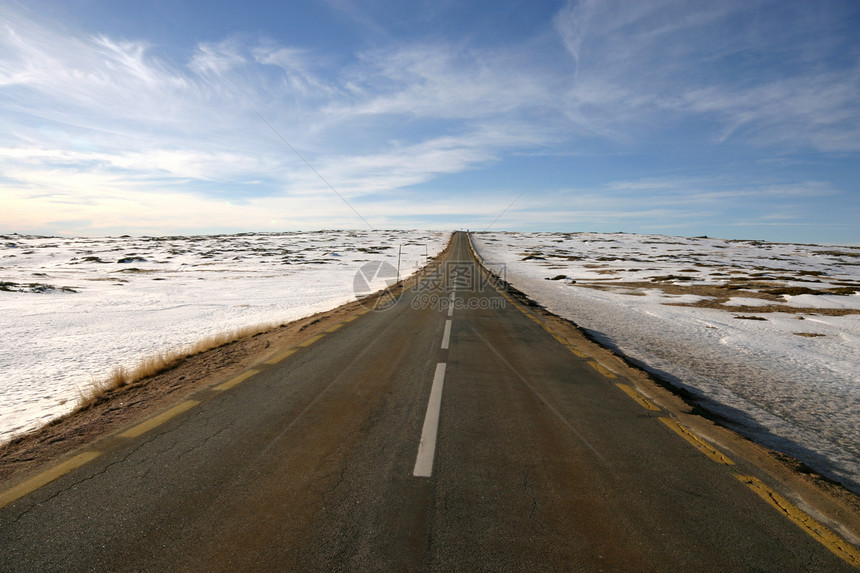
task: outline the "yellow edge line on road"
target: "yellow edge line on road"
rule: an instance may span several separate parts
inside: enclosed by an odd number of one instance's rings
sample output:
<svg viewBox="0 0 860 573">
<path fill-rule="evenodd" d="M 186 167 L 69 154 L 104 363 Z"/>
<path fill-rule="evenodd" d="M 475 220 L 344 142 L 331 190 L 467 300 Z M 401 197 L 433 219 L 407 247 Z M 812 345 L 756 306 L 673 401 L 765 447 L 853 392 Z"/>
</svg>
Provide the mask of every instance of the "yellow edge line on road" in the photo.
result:
<svg viewBox="0 0 860 573">
<path fill-rule="evenodd" d="M 543 327 L 543 322 L 536 318 L 532 313 L 518 305 L 514 306 L 523 314 L 530 319 L 539 325 Z M 511 301 L 514 305 L 513 301 Z"/>
<path fill-rule="evenodd" d="M 306 347 L 311 345 L 319 340 L 324 337 L 324 334 L 320 334 L 312 337 L 298 344 L 299 347 Z"/>
<path fill-rule="evenodd" d="M 583 358 L 588 358 L 587 354 L 570 345 L 566 345 L 566 346 L 570 352 L 571 352 L 578 357 Z"/>
<path fill-rule="evenodd" d="M 0 509 L 102 455 L 100 451 L 92 450 L 83 452 L 11 488 L 0 493 Z M 174 417 L 192 408 L 201 402 L 194 400 L 187 400 L 164 412 L 119 434 L 119 438 L 135 438 L 165 423 Z M 224 391 L 246 380 L 259 372 L 258 370 L 250 370 L 212 389 L 219 391 Z M 297 348 L 292 348 L 266 361 L 265 364 L 275 364 L 296 352 Z M 324 333 L 310 338 L 300 343 L 298 347 L 306 347 L 323 338 Z M 349 322 L 370 311 L 363 310 L 343 322 Z M 340 323 L 330 328 L 325 332 L 332 332 L 344 325 Z"/>
<path fill-rule="evenodd" d="M 285 351 L 265 361 L 265 364 L 273 365 L 278 363 L 298 351 L 295 347 L 290 349 Z"/>
<path fill-rule="evenodd" d="M 224 391 L 229 389 L 253 376 L 260 371 L 252 369 L 225 382 L 219 385 L 214 387 L 213 390 L 218 391 Z"/>
<path fill-rule="evenodd" d="M 613 379 L 617 377 L 614 373 L 605 367 L 601 364 L 595 361 L 590 360 L 587 363 L 596 370 L 607 378 Z"/>
<path fill-rule="evenodd" d="M 523 314 L 541 326 L 547 332 L 566 347 L 571 353 L 580 358 L 590 358 L 590 356 L 576 348 L 567 341 L 552 330 L 542 321 L 534 316 L 527 310 L 513 300 L 514 299 L 501 290 L 496 288 L 497 292 Z M 592 365 L 600 372 L 609 378 L 616 378 L 616 375 L 595 361 Z"/>
<path fill-rule="evenodd" d="M 860 566 L 860 551 L 847 542 L 825 526 L 795 506 L 756 477 L 734 474 L 736 478 L 820 543 L 848 563 L 856 567 Z"/>
<path fill-rule="evenodd" d="M 559 342 L 563 345 L 567 347 L 568 345 L 567 341 L 560 336 L 556 334 L 550 330 L 545 328 L 545 330 Z"/>
<path fill-rule="evenodd" d="M 658 419 L 711 459 L 719 463 L 727 465 L 734 465 L 733 461 L 719 451 L 673 419 L 664 417 Z"/>
<path fill-rule="evenodd" d="M 150 419 L 119 434 L 118 437 L 123 438 L 135 438 L 153 429 L 180 414 L 201 403 L 195 400 L 188 400 Z"/>
<path fill-rule="evenodd" d="M 640 405 L 645 408 L 652 411 L 660 411 L 662 410 L 650 400 L 641 394 L 634 388 L 626 384 L 616 383 L 616 386 L 619 388 Z"/>
<path fill-rule="evenodd" d="M 558 341 L 564 346 L 572 353 L 578 357 L 583 358 L 589 358 L 589 356 L 575 347 L 565 338 L 549 327 L 544 324 L 544 330 L 554 337 Z"/>
<path fill-rule="evenodd" d="M 81 453 L 1 493 L 0 494 L 0 509 L 22 497 L 40 488 L 54 480 L 100 456 L 102 452 L 93 450 Z"/>
</svg>

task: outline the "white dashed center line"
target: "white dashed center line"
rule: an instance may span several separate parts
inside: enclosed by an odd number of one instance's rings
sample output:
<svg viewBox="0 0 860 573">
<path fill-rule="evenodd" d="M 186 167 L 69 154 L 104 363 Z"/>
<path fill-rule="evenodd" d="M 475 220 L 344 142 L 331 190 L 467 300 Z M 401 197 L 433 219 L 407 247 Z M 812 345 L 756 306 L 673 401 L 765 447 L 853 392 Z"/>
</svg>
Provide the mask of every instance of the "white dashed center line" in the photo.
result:
<svg viewBox="0 0 860 573">
<path fill-rule="evenodd" d="M 424 422 L 415 465 L 413 475 L 417 477 L 431 477 L 435 452 L 443 387 L 446 367 L 446 363 L 438 363 L 436 369 Z"/>
<path fill-rule="evenodd" d="M 451 330 L 452 324 L 452 320 L 448 319 L 446 322 L 442 341 L 441 348 L 445 350 L 449 348 Z"/>
<path fill-rule="evenodd" d="M 440 414 L 444 380 L 446 369 L 446 362 L 437 363 L 423 426 L 413 473 L 414 477 L 431 477 L 433 468 Z M 452 321 L 456 298 L 456 284 L 453 284 L 451 293 L 441 346 L 441 350 L 448 350 L 450 344 Z M 458 243 L 458 253 L 463 244 Z"/>
</svg>

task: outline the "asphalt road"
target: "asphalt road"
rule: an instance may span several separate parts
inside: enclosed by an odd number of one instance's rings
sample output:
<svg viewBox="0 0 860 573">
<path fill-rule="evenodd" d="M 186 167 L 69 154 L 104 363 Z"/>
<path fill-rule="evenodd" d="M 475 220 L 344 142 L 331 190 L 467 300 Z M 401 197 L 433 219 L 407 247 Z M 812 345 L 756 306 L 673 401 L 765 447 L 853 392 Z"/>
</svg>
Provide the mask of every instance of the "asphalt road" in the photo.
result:
<svg viewBox="0 0 860 573">
<path fill-rule="evenodd" d="M 94 445 L 24 496 L 7 495 L 0 513 L 0 571 L 619 571 L 854 571 L 847 562 L 767 502 L 739 466 L 721 462 L 719 450 L 705 453 L 679 434 L 666 415 L 588 357 L 578 356 L 550 334 L 531 313 L 492 287 L 474 265 L 465 235 L 457 234 L 447 262 L 387 310 L 369 312 L 260 365 L 247 375 L 201 392 L 159 418 Z"/>
</svg>

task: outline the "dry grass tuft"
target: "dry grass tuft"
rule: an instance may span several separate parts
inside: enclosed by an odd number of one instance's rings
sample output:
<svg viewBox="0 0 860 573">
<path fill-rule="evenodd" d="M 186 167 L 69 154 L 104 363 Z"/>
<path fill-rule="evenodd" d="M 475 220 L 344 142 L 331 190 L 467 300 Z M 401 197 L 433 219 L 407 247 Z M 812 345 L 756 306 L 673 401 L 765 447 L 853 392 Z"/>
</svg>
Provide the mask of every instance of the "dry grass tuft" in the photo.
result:
<svg viewBox="0 0 860 573">
<path fill-rule="evenodd" d="M 210 335 L 188 346 L 156 354 L 143 358 L 136 366 L 129 368 L 122 366 L 115 367 L 104 379 L 94 381 L 89 389 L 78 389 L 78 404 L 75 411 L 81 411 L 103 402 L 113 393 L 125 387 L 143 384 L 149 378 L 176 367 L 186 358 L 223 346 L 244 338 L 248 338 L 276 328 L 275 324 L 245 327 Z"/>
</svg>

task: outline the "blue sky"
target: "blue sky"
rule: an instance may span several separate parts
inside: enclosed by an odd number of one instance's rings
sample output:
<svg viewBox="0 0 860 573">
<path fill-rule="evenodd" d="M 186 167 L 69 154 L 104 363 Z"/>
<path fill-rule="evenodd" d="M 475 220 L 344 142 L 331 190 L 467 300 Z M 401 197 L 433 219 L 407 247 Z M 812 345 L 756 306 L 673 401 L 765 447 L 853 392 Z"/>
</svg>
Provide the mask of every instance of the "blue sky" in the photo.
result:
<svg viewBox="0 0 860 573">
<path fill-rule="evenodd" d="M 407 228 L 633 232 L 823 243 L 860 243 L 860 5 L 855 1 L 573 1 L 414 2 L 345 0 L 270 2 L 111 1 L 0 2 L 0 204 L 0 232 L 72 235 L 183 234 L 335 228 Z M 297 150 L 337 193 L 315 174 L 281 138 Z"/>
</svg>

